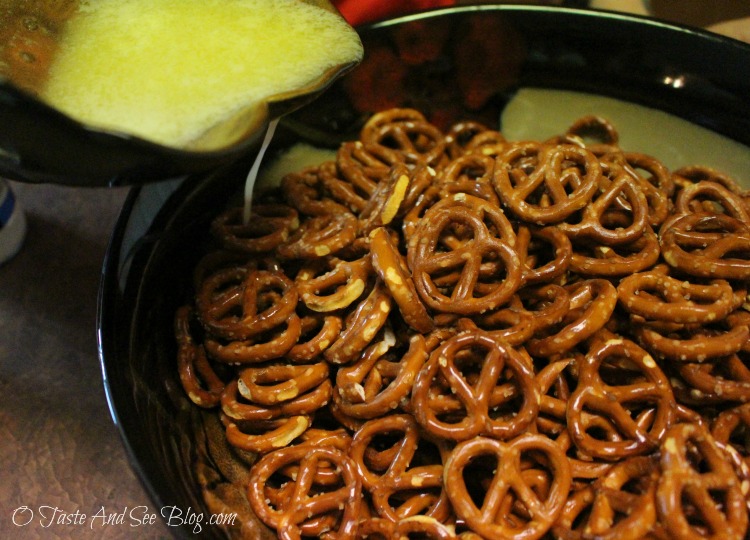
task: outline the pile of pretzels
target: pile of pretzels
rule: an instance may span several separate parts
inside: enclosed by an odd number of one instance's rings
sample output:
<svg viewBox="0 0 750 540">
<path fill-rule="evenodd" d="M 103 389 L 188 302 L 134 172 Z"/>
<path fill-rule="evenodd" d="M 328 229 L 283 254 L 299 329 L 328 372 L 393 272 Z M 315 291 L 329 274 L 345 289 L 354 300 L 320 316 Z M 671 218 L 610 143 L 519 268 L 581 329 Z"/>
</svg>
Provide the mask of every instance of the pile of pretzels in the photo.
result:
<svg viewBox="0 0 750 540">
<path fill-rule="evenodd" d="M 563 134 L 544 142 L 508 142 L 500 132 L 467 120 L 442 132 L 413 109 L 391 109 L 371 116 L 357 141 L 342 143 L 335 159 L 283 177 L 280 188 L 256 197 L 251 218 L 245 222 L 239 205 L 220 212 L 210 227 L 217 246 L 196 265 L 194 294 L 175 314 L 178 371 L 186 395 L 214 421 L 221 440 L 210 443 L 237 459 L 234 468 L 202 482 L 207 501 L 245 510 L 280 538 L 588 539 L 617 538 L 746 538 L 750 484 L 750 326 L 747 287 L 750 282 L 750 197 L 734 180 L 708 167 L 693 166 L 671 171 L 653 157 L 620 149 L 616 128 L 600 117 L 582 117 Z M 234 534 L 259 536 L 258 527 L 243 524 Z"/>
</svg>

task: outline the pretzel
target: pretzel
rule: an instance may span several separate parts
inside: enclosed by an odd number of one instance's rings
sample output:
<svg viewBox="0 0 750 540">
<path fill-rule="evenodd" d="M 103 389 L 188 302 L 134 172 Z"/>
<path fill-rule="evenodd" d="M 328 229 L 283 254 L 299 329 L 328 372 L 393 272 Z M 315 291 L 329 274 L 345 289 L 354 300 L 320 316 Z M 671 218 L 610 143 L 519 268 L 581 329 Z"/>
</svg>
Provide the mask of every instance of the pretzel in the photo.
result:
<svg viewBox="0 0 750 540">
<path fill-rule="evenodd" d="M 371 195 L 381 180 L 387 176 L 392 164 L 381 159 L 370 151 L 370 147 L 366 146 L 360 141 L 342 143 L 337 151 L 336 162 L 337 169 L 345 179 L 367 195 Z"/>
<path fill-rule="evenodd" d="M 750 467 L 750 442 L 748 438 L 748 432 L 750 429 L 750 404 L 743 404 L 725 410 L 719 413 L 711 424 L 710 431 L 717 443 L 724 445 L 725 448 L 732 447 L 740 454 L 748 467 Z"/>
<path fill-rule="evenodd" d="M 404 164 L 396 164 L 390 169 L 388 174 L 376 187 L 359 214 L 358 232 L 360 236 L 366 236 L 374 229 L 391 223 L 400 211 L 410 187 L 412 174 Z"/>
<path fill-rule="evenodd" d="M 248 485 L 248 500 L 259 519 L 278 532 L 279 538 L 299 538 L 303 536 L 319 536 L 327 531 L 333 521 L 336 538 L 354 539 L 361 505 L 361 483 L 352 460 L 340 450 L 332 446 L 300 444 L 275 451 L 264 456 L 252 467 Z M 288 497 L 284 499 L 279 507 L 273 507 L 266 502 L 265 487 L 270 484 L 274 474 L 293 464 L 297 472 L 296 477 L 289 479 Z M 320 490 L 314 481 L 322 462 L 328 467 L 334 463 L 340 479 L 336 490 L 327 485 Z M 334 520 L 325 520 L 321 522 L 320 517 L 334 516 Z"/>
<path fill-rule="evenodd" d="M 541 435 L 524 434 L 506 443 L 481 436 L 459 443 L 448 458 L 444 468 L 444 484 L 450 500 L 458 517 L 465 521 L 474 531 L 487 538 L 515 538 L 529 540 L 541 538 L 551 527 L 562 510 L 571 486 L 570 470 L 565 455 L 551 440 Z M 544 455 L 544 470 L 549 480 L 549 487 L 542 493 L 537 493 L 529 487 L 522 471 L 521 457 L 530 452 Z M 476 462 L 485 456 L 495 462 L 494 469 L 480 474 L 488 475 L 490 482 L 477 503 L 466 483 L 475 480 L 469 477 L 472 462 Z M 506 499 L 512 492 L 520 511 L 507 504 Z"/>
<path fill-rule="evenodd" d="M 525 285 L 550 282 L 563 275 L 569 267 L 572 255 L 572 244 L 566 235 L 557 227 L 549 227 L 539 228 L 527 226 L 520 226 L 517 235 L 516 248 L 524 268 L 523 281 Z M 545 246 L 551 248 L 550 254 L 545 258 Z"/>
<path fill-rule="evenodd" d="M 397 305 L 406 323 L 414 329 L 422 333 L 427 333 L 433 329 L 434 323 L 430 315 L 418 295 L 405 260 L 398 251 L 386 229 L 380 227 L 370 233 L 371 260 L 373 266 L 380 278 L 384 282 Z"/>
<path fill-rule="evenodd" d="M 614 278 L 621 277 L 646 270 L 659 261 L 660 251 L 659 240 L 654 232 L 647 229 L 641 237 L 631 243 L 615 246 L 609 246 L 597 244 L 588 245 L 574 243 L 569 270 L 587 277 L 605 277 Z"/>
<path fill-rule="evenodd" d="M 457 441 L 466 440 L 479 435 L 486 435 L 503 439 L 511 438 L 523 432 L 536 418 L 539 408 L 540 395 L 531 368 L 522 356 L 504 342 L 493 338 L 484 331 L 475 330 L 463 332 L 451 338 L 431 353 L 429 359 L 417 376 L 412 393 L 412 407 L 415 418 L 420 425 L 434 436 Z M 461 403 L 462 411 L 456 420 L 453 415 L 445 419 L 430 407 L 429 399 L 435 377 L 439 374 L 447 383 L 451 391 Z M 512 383 L 520 387 L 518 393 L 521 403 L 511 405 L 511 415 L 502 415 L 504 407 L 497 411 L 489 410 L 494 388 L 500 384 L 506 372 L 512 374 Z M 479 368 L 479 373 L 474 383 L 469 383 L 464 372 Z"/>
<path fill-rule="evenodd" d="M 345 319 L 345 328 L 334 342 L 323 352 L 325 359 L 334 364 L 343 364 L 353 361 L 368 345 L 385 324 L 392 307 L 392 299 L 386 287 L 381 281 L 377 281 L 366 298 L 360 302 L 357 306 Z"/>
<path fill-rule="evenodd" d="M 739 257 L 738 254 L 746 255 L 750 250 L 750 231 L 748 225 L 725 214 L 707 214 L 702 213 L 684 215 L 675 220 L 668 229 L 659 232 L 663 259 L 671 266 L 693 276 L 708 278 L 750 280 L 750 257 Z"/>
<path fill-rule="evenodd" d="M 465 197 L 456 203 L 432 207 L 421 222 L 408 248 L 408 260 L 417 291 L 425 303 L 431 308 L 439 311 L 469 315 L 496 308 L 508 301 L 521 284 L 521 267 L 518 255 L 509 243 L 493 235 L 482 216 L 495 218 L 493 225 L 508 221 L 491 212 L 485 200 Z M 488 286 L 488 291 L 477 297 L 476 291 L 483 262 L 488 259 L 501 266 L 493 274 L 505 275 L 500 282 L 493 281 Z M 441 236 L 455 226 L 466 227 L 471 233 L 471 238 L 449 251 L 440 251 Z M 449 294 L 443 293 L 435 283 L 435 279 L 449 271 L 458 271 L 459 275 Z M 515 242 L 514 234 L 511 242 Z M 472 203 L 463 204 L 468 200 Z"/>
<path fill-rule="evenodd" d="M 353 436 L 350 454 L 362 479 L 364 488 L 370 493 L 373 505 L 379 515 L 394 522 L 419 514 L 444 522 L 451 514 L 449 502 L 443 490 L 443 468 L 442 457 L 439 453 L 429 462 L 414 463 L 418 449 L 423 456 L 427 441 L 411 415 L 393 414 L 366 422 Z M 380 447 L 380 439 L 384 437 L 395 441 L 390 448 L 385 450 Z M 393 501 L 400 503 L 398 507 L 393 507 Z M 383 452 L 388 456 L 383 459 Z"/>
<path fill-rule="evenodd" d="M 566 417 L 571 436 L 576 446 L 588 455 L 610 460 L 643 454 L 656 448 L 675 419 L 675 401 L 669 381 L 650 355 L 630 340 L 615 339 L 604 342 L 599 341 L 592 346 L 580 368 L 578 385 L 568 401 Z M 581 414 L 586 411 L 611 419 L 621 436 L 615 440 L 601 440 L 585 430 Z M 613 385 L 605 383 L 601 374 L 603 368 L 610 359 L 626 359 L 635 375 L 624 384 Z M 653 410 L 653 418 L 649 418 L 647 425 L 640 425 L 638 416 L 644 408 Z"/>
<path fill-rule="evenodd" d="M 221 412 L 220 418 L 225 428 L 226 440 L 233 446 L 239 449 L 260 454 L 265 454 L 277 449 L 285 447 L 307 430 L 312 422 L 310 417 L 306 415 L 300 415 L 274 418 L 266 420 L 236 420 Z"/>
<path fill-rule="evenodd" d="M 565 133 L 566 137 L 577 137 L 584 143 L 589 150 L 598 155 L 610 150 L 618 145 L 619 139 L 619 134 L 615 126 L 605 118 L 597 115 L 587 115 L 578 119 L 568 127 Z"/>
<path fill-rule="evenodd" d="M 705 212 L 724 213 L 745 223 L 750 222 L 750 212 L 744 199 L 720 183 L 706 180 L 684 186 L 678 193 L 675 202 L 675 212 L 684 214 Z"/>
<path fill-rule="evenodd" d="M 356 228 L 357 224 L 355 216 L 346 210 L 337 213 L 323 216 L 315 216 L 304 221 L 288 239 L 277 247 L 276 252 L 282 259 L 313 259 L 335 254 L 353 242 L 356 237 Z"/>
<path fill-rule="evenodd" d="M 490 156 L 479 153 L 467 153 L 453 160 L 442 169 L 438 181 L 441 196 L 450 198 L 459 192 L 484 199 L 499 207 L 499 199 L 495 192 L 491 182 L 494 172 L 495 160 Z"/>
<path fill-rule="evenodd" d="M 211 358 L 217 361 L 237 366 L 250 363 L 258 363 L 283 357 L 297 342 L 301 333 L 301 319 L 293 312 L 282 325 L 271 330 L 244 340 L 237 340 L 226 342 L 212 338 L 206 338 L 203 345 Z"/>
<path fill-rule="evenodd" d="M 297 305 L 298 293 L 294 284 L 284 273 L 249 269 L 245 267 L 233 267 L 215 273 L 204 281 L 202 286 L 196 297 L 196 305 L 199 318 L 208 331 L 215 336 L 230 340 L 240 340 L 252 337 L 277 327 L 292 315 Z"/>
<path fill-rule="evenodd" d="M 740 351 L 750 338 L 750 327 L 747 321 L 743 321 L 727 318 L 718 325 L 705 326 L 694 328 L 689 325 L 675 326 L 669 323 L 664 329 L 656 324 L 645 324 L 635 325 L 633 329 L 634 334 L 642 344 L 654 354 L 661 357 L 684 362 L 701 362 L 734 354 Z"/>
<path fill-rule="evenodd" d="M 572 214 L 584 208 L 595 194 L 601 174 L 601 168 L 595 156 L 586 149 L 572 145 L 540 145 L 536 143 L 515 143 L 502 155 L 497 159 L 493 181 L 495 189 L 505 205 L 519 218 L 533 224 L 541 225 L 561 222 Z"/>
<path fill-rule="evenodd" d="M 513 307 L 509 307 L 480 315 L 475 318 L 477 322 L 476 326 L 486 332 L 494 338 L 503 340 L 513 347 L 517 347 L 523 345 L 533 334 L 536 328 L 537 321 L 534 320 L 534 315 L 524 309 L 518 309 Z"/>
<path fill-rule="evenodd" d="M 432 540 L 454 540 L 458 538 L 452 528 L 431 517 L 417 515 L 395 521 L 377 517 L 366 518 L 359 521 L 357 533 L 357 538 L 364 539 L 380 540 L 410 538 L 412 534 L 417 537 Z"/>
<path fill-rule="evenodd" d="M 252 214 L 247 222 L 243 223 L 242 208 L 238 207 L 231 208 L 215 218 L 211 224 L 211 231 L 214 236 L 219 239 L 225 248 L 253 254 L 271 251 L 284 242 L 288 237 L 299 225 L 298 212 L 289 206 L 277 204 L 272 205 L 255 204 L 252 209 Z"/>
<path fill-rule="evenodd" d="M 572 494 L 566 503 L 560 518 L 552 529 L 557 538 L 572 539 L 599 538 L 606 540 L 637 540 L 645 537 L 650 533 L 656 522 L 656 510 L 654 501 L 657 481 L 659 477 L 658 463 L 651 457 L 641 456 L 630 458 L 615 465 L 601 478 L 592 485 Z M 580 515 L 582 517 L 580 525 L 574 526 Z"/>
<path fill-rule="evenodd" d="M 360 359 L 350 365 L 340 368 L 336 375 L 336 391 L 334 398 L 339 409 L 346 415 L 357 418 L 368 419 L 384 415 L 398 408 L 404 400 L 408 400 L 414 380 L 427 358 L 425 339 L 419 334 L 415 334 L 410 340 L 408 349 L 401 357 L 390 358 L 386 355 L 392 344 L 384 340 L 369 346 L 363 353 Z"/>
<path fill-rule="evenodd" d="M 332 312 L 349 306 L 359 298 L 365 290 L 372 270 L 369 256 L 350 261 L 333 257 L 304 266 L 296 276 L 295 281 L 301 299 L 308 309 L 318 312 Z"/>
<path fill-rule="evenodd" d="M 282 178 L 280 183 L 281 191 L 287 203 L 302 214 L 310 216 L 317 216 L 334 215 L 342 211 L 347 211 L 349 207 L 336 201 L 330 197 L 328 191 L 323 182 L 325 171 L 332 164 L 322 164 L 318 166 L 308 167 L 299 172 L 289 173 Z"/>
<path fill-rule="evenodd" d="M 615 287 L 608 281 L 601 279 L 592 279 L 570 286 L 570 310 L 561 322 L 564 326 L 553 334 L 531 339 L 528 343 L 527 348 L 532 355 L 549 356 L 563 353 L 594 334 L 608 321 L 615 308 L 617 300 L 617 293 Z"/>
<path fill-rule="evenodd" d="M 392 165 L 397 163 L 437 165 L 444 159 L 446 145 L 442 133 L 434 126 L 422 119 L 404 119 L 391 115 L 390 119 L 383 117 L 369 120 L 360 132 L 360 138 L 363 143 Z"/>
<path fill-rule="evenodd" d="M 702 324 L 722 320 L 736 308 L 733 289 L 726 280 L 714 280 L 705 285 L 680 280 L 660 272 L 651 271 L 632 275 L 622 279 L 617 288 L 619 301 L 629 312 L 643 317 L 648 320 L 657 320 L 678 323 L 697 323 Z"/>
<path fill-rule="evenodd" d="M 328 381 L 329 370 L 327 364 L 321 361 L 316 364 L 300 366 L 283 363 L 276 363 L 243 368 L 238 377 L 238 386 L 240 394 L 251 402 L 262 405 L 271 406 L 294 399 Z"/>
<path fill-rule="evenodd" d="M 332 386 L 329 380 L 324 381 L 308 392 L 302 395 L 276 403 L 266 405 L 257 403 L 247 402 L 241 393 L 239 380 L 235 378 L 226 385 L 221 396 L 221 411 L 228 421 L 248 421 L 251 426 L 270 427 L 267 421 L 296 417 L 306 417 L 312 415 L 327 404 L 332 394 Z M 288 424 L 288 428 L 295 429 L 295 424 Z M 237 440 L 242 438 L 238 427 Z M 251 439 L 247 444 L 254 444 L 258 442 Z"/>
<path fill-rule="evenodd" d="M 565 233 L 572 239 L 586 239 L 609 246 L 627 244 L 641 237 L 648 224 L 648 204 L 645 196 L 634 179 L 624 174 L 618 177 L 613 181 L 583 209 L 581 220 L 575 224 L 563 222 L 556 227 Z M 624 227 L 608 228 L 603 221 L 603 216 L 610 208 L 618 197 L 623 198 L 628 204 L 630 211 L 628 215 L 630 223 Z"/>
<path fill-rule="evenodd" d="M 712 401 L 721 402 L 729 401 L 746 402 L 750 401 L 750 370 L 737 353 L 726 357 L 719 357 L 714 361 L 700 363 L 686 362 L 677 363 L 676 368 L 682 378 L 691 388 L 691 396 L 696 397 L 709 397 Z"/>
<path fill-rule="evenodd" d="M 748 528 L 748 514 L 746 496 L 734 471 L 722 450 L 708 431 L 695 424 L 681 423 L 669 429 L 662 443 L 660 465 L 662 473 L 657 486 L 656 497 L 657 510 L 668 532 L 676 538 L 744 538 Z"/>
<path fill-rule="evenodd" d="M 494 140 L 505 139 L 500 133 L 490 129 L 485 125 L 480 122 L 472 121 L 460 121 L 450 126 L 445 134 L 446 150 L 451 159 L 455 159 L 474 148 L 469 146 L 474 137 L 486 131 L 493 131 L 496 135 Z"/>
<path fill-rule="evenodd" d="M 177 364 L 181 383 L 190 400 L 195 404 L 203 408 L 211 408 L 218 405 L 225 385 L 209 363 L 204 349 L 201 345 L 194 342 L 190 329 L 190 321 L 193 315 L 191 306 L 182 306 L 176 311 L 174 324 L 176 340 L 178 344 Z"/>
<path fill-rule="evenodd" d="M 673 171 L 673 179 L 678 187 L 683 188 L 695 183 L 706 181 L 717 183 L 745 199 L 747 195 L 747 191 L 742 188 L 732 177 L 714 168 L 701 165 L 691 165 L 677 169 Z"/>
</svg>

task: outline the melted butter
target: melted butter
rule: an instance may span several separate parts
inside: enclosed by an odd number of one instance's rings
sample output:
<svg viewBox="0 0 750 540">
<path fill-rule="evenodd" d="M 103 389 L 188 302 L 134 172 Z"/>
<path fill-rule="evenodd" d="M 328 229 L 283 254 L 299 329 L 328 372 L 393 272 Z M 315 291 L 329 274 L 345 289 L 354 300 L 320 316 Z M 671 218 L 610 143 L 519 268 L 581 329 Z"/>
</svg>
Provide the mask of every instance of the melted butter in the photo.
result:
<svg viewBox="0 0 750 540">
<path fill-rule="evenodd" d="M 184 146 L 201 135 L 205 130 L 240 109 L 264 101 L 270 96 L 306 86 L 335 66 L 359 60 L 363 53 L 358 35 L 340 16 L 323 8 L 296 0 L 91 0 L 81 2 L 76 13 L 65 24 L 40 97 L 70 116 L 93 126 L 127 132 L 165 145 Z"/>
</svg>

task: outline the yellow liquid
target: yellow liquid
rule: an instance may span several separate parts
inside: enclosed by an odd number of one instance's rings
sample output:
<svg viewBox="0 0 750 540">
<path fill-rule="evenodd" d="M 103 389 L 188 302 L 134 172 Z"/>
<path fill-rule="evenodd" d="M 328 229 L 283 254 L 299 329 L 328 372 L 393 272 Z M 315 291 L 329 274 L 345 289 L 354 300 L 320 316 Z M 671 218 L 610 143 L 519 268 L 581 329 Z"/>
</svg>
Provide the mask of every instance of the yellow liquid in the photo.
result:
<svg viewBox="0 0 750 540">
<path fill-rule="evenodd" d="M 332 67 L 361 59 L 362 47 L 356 32 L 338 15 L 320 7 L 294 0 L 82 0 L 78 10 L 65 25 L 40 98 L 71 116 L 93 126 L 127 132 L 168 146 L 183 146 L 198 137 L 208 128 L 240 109 L 266 100 L 270 96 L 300 88 L 314 81 Z"/>
</svg>

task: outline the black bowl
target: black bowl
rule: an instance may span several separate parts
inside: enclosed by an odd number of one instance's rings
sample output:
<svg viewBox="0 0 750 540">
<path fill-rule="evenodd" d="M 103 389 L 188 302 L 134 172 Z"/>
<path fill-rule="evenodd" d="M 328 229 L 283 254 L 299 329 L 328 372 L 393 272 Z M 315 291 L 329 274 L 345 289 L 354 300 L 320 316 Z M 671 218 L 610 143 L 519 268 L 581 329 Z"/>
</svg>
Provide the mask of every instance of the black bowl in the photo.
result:
<svg viewBox="0 0 750 540">
<path fill-rule="evenodd" d="M 633 16 L 562 8 L 484 5 L 440 10 L 381 23 L 360 29 L 367 56 L 362 65 L 335 85 L 317 101 L 291 117 L 274 145 L 279 148 L 304 138 L 317 144 L 334 145 L 341 139 L 355 135 L 369 106 L 400 105 L 422 108 L 436 121 L 464 115 L 496 123 L 502 108 L 520 87 L 533 86 L 584 91 L 626 100 L 669 112 L 750 146 L 750 45 L 700 31 Z M 200 495 L 194 469 L 196 450 L 193 433 L 193 408 L 183 393 L 177 375 L 172 323 L 174 310 L 191 295 L 191 273 L 206 240 L 209 220 L 241 189 L 248 163 L 239 163 L 207 175 L 133 189 L 119 218 L 104 265 L 99 299 L 98 338 L 105 389 L 113 417 L 134 468 L 156 507 L 190 508 L 208 514 Z M 398 85 L 365 85 L 369 77 L 379 77 L 377 55 L 381 49 L 406 66 Z M 476 51 L 462 51 L 460 58 L 475 58 L 471 66 L 460 65 L 456 51 L 469 41 L 485 55 L 506 60 L 504 73 L 486 71 L 494 65 Z M 479 96 L 462 94 L 460 77 L 472 79 L 482 88 Z M 190 537 L 195 531 L 191 525 L 171 529 L 177 536 Z M 222 531 L 205 527 L 201 537 L 221 537 Z M 482 26 L 480 39 L 472 41 L 471 27 Z M 680 76 L 681 85 L 665 83 Z"/>
</svg>

